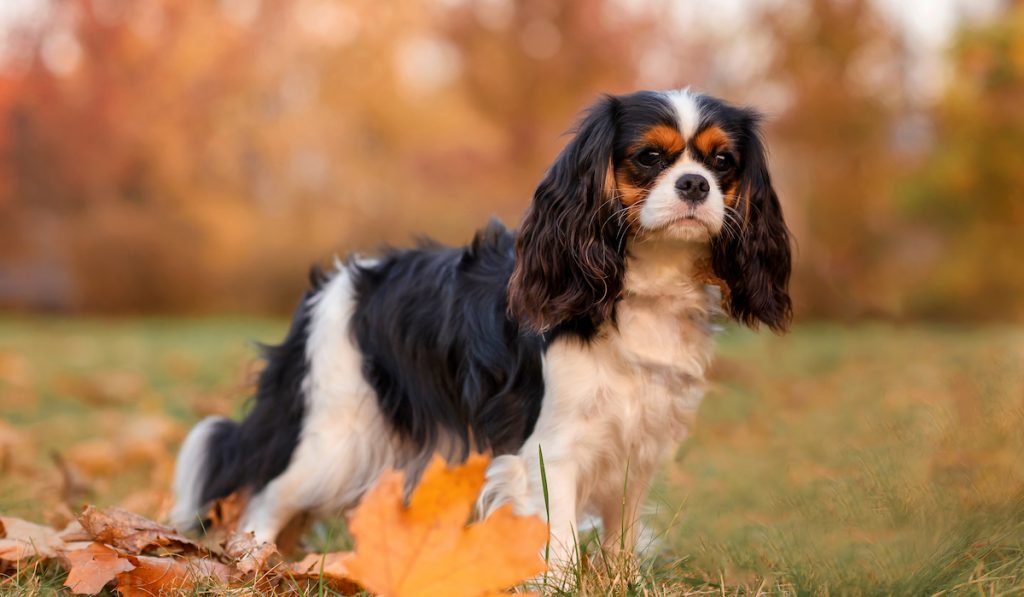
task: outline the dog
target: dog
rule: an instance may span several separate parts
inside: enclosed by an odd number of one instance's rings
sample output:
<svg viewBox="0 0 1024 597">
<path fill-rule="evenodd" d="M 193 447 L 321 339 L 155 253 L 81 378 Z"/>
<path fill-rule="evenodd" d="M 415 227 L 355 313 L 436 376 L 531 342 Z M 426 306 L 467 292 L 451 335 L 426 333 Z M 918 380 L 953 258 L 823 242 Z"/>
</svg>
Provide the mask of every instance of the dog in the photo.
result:
<svg viewBox="0 0 1024 597">
<path fill-rule="evenodd" d="M 375 258 L 351 257 L 326 276 L 315 269 L 283 343 L 268 347 L 251 410 L 241 422 L 213 416 L 202 421 L 187 435 L 177 460 L 171 521 L 180 528 L 196 527 L 215 500 L 240 491 L 249 497 L 239 528 L 271 542 L 295 515 L 333 515 L 351 509 L 387 467 L 404 469 L 412 484 L 435 453 L 455 463 L 478 451 L 494 455 L 478 506 L 483 517 L 499 504 L 512 503 L 517 513 L 547 516 L 554 559 L 572 559 L 580 517 L 593 515 L 601 519 L 606 549 L 636 546 L 635 522 L 655 472 L 687 434 L 702 398 L 718 319 L 723 311 L 741 324 L 785 332 L 793 315 L 788 289 L 791 266 L 790 236 L 770 177 L 758 112 L 685 89 L 602 97 L 582 115 L 571 139 L 541 180 L 517 233 L 491 221 L 467 246 L 453 248 L 425 241 L 413 249 L 388 251 Z"/>
</svg>

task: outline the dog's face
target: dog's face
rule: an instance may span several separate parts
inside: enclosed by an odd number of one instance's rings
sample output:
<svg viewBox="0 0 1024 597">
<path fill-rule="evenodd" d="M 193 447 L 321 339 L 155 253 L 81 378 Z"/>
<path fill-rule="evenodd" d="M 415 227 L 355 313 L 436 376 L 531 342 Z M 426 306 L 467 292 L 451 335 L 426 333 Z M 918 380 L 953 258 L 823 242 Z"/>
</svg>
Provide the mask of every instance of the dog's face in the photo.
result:
<svg viewBox="0 0 1024 597">
<path fill-rule="evenodd" d="M 575 138 L 565 148 L 538 187 L 533 202 L 523 222 L 517 245 L 517 265 L 509 286 L 510 310 L 527 326 L 542 331 L 574 320 L 594 327 L 611 316 L 622 289 L 629 240 L 669 239 L 709 245 L 713 271 L 729 288 L 728 308 L 734 318 L 754 328 L 761 321 L 776 330 L 784 330 L 792 314 L 787 284 L 791 265 L 789 237 L 767 168 L 756 112 L 687 91 L 644 92 L 623 96 L 607 96 L 591 107 L 577 128 Z"/>
<path fill-rule="evenodd" d="M 613 152 L 614 196 L 622 206 L 630 235 L 668 237 L 697 242 L 709 242 L 721 233 L 723 227 L 735 223 L 735 214 L 725 208 L 735 206 L 738 191 L 739 139 L 742 123 L 737 121 L 739 114 L 728 114 L 709 100 L 692 96 L 684 92 L 673 92 L 666 94 L 641 93 L 621 99 L 615 146 Z"/>
</svg>

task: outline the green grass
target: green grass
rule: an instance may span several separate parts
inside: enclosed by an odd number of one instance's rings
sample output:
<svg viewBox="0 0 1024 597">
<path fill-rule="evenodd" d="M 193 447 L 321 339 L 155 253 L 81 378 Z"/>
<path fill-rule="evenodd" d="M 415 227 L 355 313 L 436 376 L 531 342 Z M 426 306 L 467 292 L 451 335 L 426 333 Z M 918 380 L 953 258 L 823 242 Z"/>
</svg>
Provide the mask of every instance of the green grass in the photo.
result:
<svg viewBox="0 0 1024 597">
<path fill-rule="evenodd" d="M 650 531 L 641 560 L 604 562 L 600 554 L 545 592 L 632 595 L 696 594 L 863 595 L 1024 595 L 1024 330 L 1012 328 L 963 328 L 868 324 L 855 326 L 805 325 L 784 337 L 729 328 L 721 337 L 710 388 L 691 438 L 683 444 L 652 492 L 644 522 Z M 262 320 L 84 320 L 0 319 L 0 451 L 0 512 L 56 522 L 78 503 L 127 504 L 152 516 L 165 506 L 170 464 L 177 443 L 191 422 L 209 412 L 239 413 L 257 367 L 251 341 L 275 341 L 284 332 L 285 322 Z M 308 540 L 325 550 L 347 541 L 343 526 L 335 522 L 314 529 Z M 50 591 L 54 572 L 43 571 L 0 586 L 0 590 Z M 51 454 L 60 453 L 81 480 L 78 492 L 67 489 Z"/>
</svg>

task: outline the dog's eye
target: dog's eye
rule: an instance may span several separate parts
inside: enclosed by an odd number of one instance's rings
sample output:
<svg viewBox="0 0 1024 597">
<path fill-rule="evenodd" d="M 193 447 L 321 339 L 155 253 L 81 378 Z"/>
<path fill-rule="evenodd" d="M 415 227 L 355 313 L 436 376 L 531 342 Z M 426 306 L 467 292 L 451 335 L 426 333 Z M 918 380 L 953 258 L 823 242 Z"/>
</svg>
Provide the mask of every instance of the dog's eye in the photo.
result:
<svg viewBox="0 0 1024 597">
<path fill-rule="evenodd" d="M 734 164 L 734 159 L 730 153 L 718 153 L 713 160 L 713 168 L 719 172 L 724 172 L 729 170 Z"/>
<path fill-rule="evenodd" d="M 635 157 L 635 161 L 641 165 L 648 168 L 657 166 L 662 163 L 663 155 L 661 151 L 652 148 L 648 148 L 640 151 Z"/>
</svg>

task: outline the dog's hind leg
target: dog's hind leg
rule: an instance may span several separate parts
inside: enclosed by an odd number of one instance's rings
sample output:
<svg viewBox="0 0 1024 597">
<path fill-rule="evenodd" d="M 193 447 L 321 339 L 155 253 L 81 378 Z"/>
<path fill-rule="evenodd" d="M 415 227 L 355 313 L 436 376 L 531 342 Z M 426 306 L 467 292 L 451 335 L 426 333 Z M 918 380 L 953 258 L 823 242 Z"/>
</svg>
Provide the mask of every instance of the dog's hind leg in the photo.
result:
<svg viewBox="0 0 1024 597">
<path fill-rule="evenodd" d="M 251 498 L 239 528 L 241 532 L 252 532 L 257 542 L 265 542 L 276 543 L 279 534 L 292 518 L 306 510 L 299 495 L 289 488 L 295 485 L 289 482 L 287 470 L 283 475 L 274 480 Z"/>
<path fill-rule="evenodd" d="M 365 380 L 362 371 L 363 359 L 348 330 L 354 302 L 350 271 L 343 269 L 326 283 L 310 306 L 312 315 L 306 344 L 309 372 L 303 383 L 306 411 L 296 447 L 285 470 L 254 495 L 242 520 L 241 530 L 254 532 L 259 541 L 273 541 L 292 517 L 302 512 L 323 516 L 340 513 L 353 506 L 376 480 L 382 470 L 395 464 L 395 442 L 392 431 L 381 413 L 375 393 Z"/>
<path fill-rule="evenodd" d="M 341 513 L 354 506 L 368 489 L 373 486 L 381 472 L 394 464 L 394 455 L 387 437 L 388 433 L 379 417 L 365 415 L 376 412 L 375 404 L 366 404 L 368 408 L 346 413 L 336 413 L 332 416 L 318 416 L 311 419 L 287 469 L 251 499 L 241 523 L 241 531 L 254 533 L 257 541 L 275 541 L 281 531 L 293 517 L 301 513 L 308 513 L 315 516 L 327 516 Z"/>
</svg>

